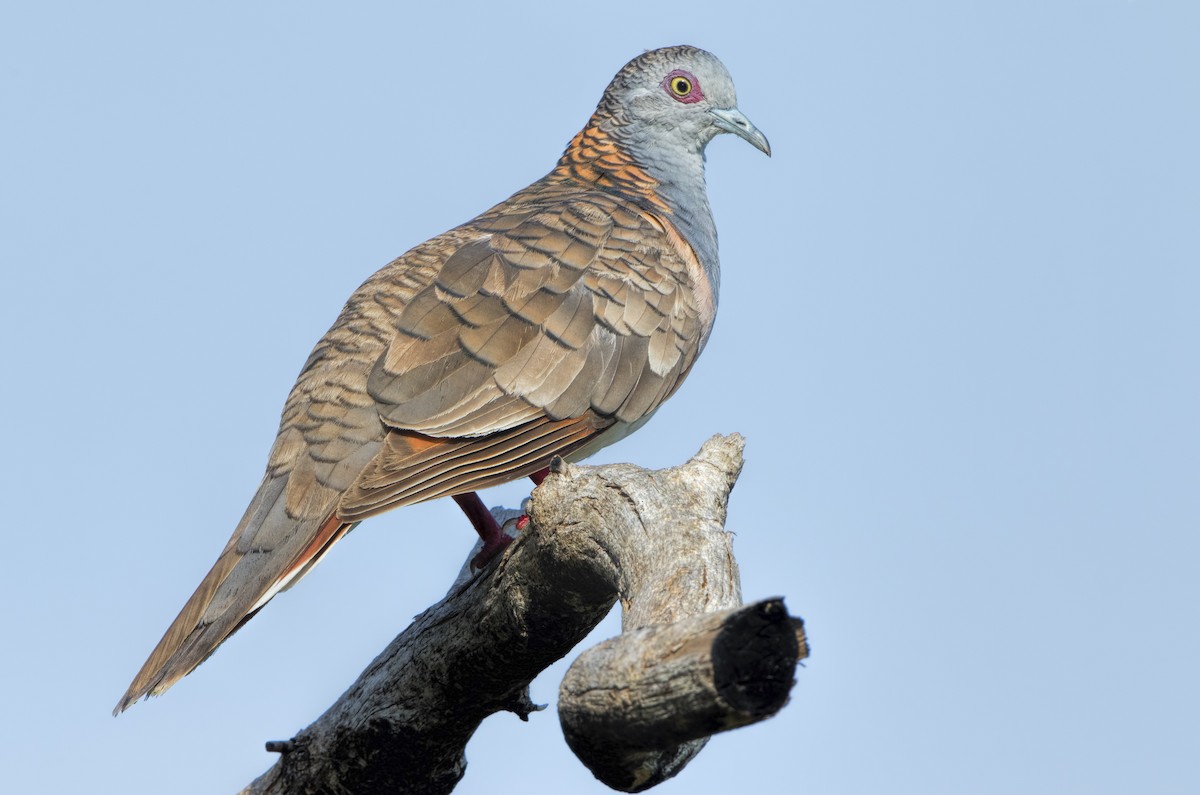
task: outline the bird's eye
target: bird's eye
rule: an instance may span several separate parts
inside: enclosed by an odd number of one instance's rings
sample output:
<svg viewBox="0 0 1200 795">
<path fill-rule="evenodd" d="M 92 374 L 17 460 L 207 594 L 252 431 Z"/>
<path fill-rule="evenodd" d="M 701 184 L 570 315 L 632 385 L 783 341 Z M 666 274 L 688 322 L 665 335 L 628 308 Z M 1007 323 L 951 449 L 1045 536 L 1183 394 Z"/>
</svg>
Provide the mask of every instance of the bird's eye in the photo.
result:
<svg viewBox="0 0 1200 795">
<path fill-rule="evenodd" d="M 681 70 L 675 70 L 666 76 L 663 82 L 663 87 L 676 100 L 685 103 L 694 103 L 703 99 L 703 94 L 695 77 L 688 72 Z"/>
</svg>

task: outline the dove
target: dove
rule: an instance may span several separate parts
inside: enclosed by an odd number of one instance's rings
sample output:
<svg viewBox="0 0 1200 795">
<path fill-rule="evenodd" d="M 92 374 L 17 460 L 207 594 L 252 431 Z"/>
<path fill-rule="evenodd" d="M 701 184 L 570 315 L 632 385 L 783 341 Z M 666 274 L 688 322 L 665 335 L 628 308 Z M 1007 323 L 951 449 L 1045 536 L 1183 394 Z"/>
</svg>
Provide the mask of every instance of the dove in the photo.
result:
<svg viewBox="0 0 1200 795">
<path fill-rule="evenodd" d="M 500 552 L 507 541 L 475 491 L 542 472 L 556 455 L 576 461 L 640 428 L 681 385 L 710 337 L 719 300 L 718 240 L 705 183 L 705 146 L 718 135 L 731 132 L 770 156 L 768 139 L 738 110 L 733 82 L 724 65 L 711 53 L 686 45 L 646 51 L 626 64 L 607 86 L 595 111 L 548 174 L 472 220 L 422 243 L 379 270 L 359 287 L 307 359 L 285 404 L 262 482 L 225 547 L 113 710 L 116 715 L 146 695 L 159 695 L 195 668 L 278 593 L 300 581 L 358 522 L 389 509 L 450 495 L 460 503 L 485 541 L 480 566 Z"/>
</svg>

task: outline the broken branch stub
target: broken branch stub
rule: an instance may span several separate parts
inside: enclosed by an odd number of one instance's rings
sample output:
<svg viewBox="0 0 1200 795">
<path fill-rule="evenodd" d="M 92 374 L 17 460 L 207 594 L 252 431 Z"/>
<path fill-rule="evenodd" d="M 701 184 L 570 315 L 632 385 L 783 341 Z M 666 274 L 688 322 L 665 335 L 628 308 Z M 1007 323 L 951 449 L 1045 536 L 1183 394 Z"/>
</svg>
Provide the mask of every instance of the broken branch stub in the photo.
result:
<svg viewBox="0 0 1200 795">
<path fill-rule="evenodd" d="M 632 516 L 605 524 L 608 530 L 592 533 L 620 572 L 620 597 L 623 608 L 623 634 L 585 652 L 574 662 L 560 686 L 559 713 L 566 741 L 582 762 L 606 785 L 624 791 L 642 791 L 678 773 L 703 747 L 709 735 L 757 721 L 773 714 L 786 703 L 797 661 L 808 655 L 801 622 L 789 616 L 780 598 L 740 607 L 740 583 L 729 534 L 723 530 L 728 494 L 741 468 L 742 437 L 714 437 L 684 466 L 657 472 L 619 470 L 605 477 L 604 487 L 618 491 Z M 575 505 L 552 499 L 547 505 L 568 509 L 570 516 L 534 517 L 547 522 L 590 522 L 590 501 Z"/>
</svg>

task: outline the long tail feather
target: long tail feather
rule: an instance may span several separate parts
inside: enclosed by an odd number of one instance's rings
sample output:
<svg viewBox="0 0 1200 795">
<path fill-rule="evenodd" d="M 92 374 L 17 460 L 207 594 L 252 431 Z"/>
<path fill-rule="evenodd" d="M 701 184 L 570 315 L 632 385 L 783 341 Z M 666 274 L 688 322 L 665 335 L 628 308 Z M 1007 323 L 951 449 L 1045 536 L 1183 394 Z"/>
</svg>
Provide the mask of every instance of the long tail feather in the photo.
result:
<svg viewBox="0 0 1200 795">
<path fill-rule="evenodd" d="M 311 533 L 299 533 L 295 536 L 310 536 L 309 542 L 296 553 L 279 555 L 278 562 L 272 561 L 268 550 L 239 549 L 242 533 L 236 533 L 148 658 L 115 708 L 114 715 L 123 711 L 144 696 L 161 694 L 199 665 L 273 597 L 305 575 L 353 525 L 330 515 Z"/>
</svg>

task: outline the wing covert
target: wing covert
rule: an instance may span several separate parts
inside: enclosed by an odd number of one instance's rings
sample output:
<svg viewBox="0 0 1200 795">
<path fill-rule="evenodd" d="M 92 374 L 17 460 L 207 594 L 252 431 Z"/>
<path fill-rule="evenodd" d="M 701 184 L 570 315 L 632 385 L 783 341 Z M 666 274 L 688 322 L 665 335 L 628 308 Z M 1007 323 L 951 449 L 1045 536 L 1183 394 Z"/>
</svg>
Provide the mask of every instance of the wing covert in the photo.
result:
<svg viewBox="0 0 1200 795">
<path fill-rule="evenodd" d="M 678 236 L 666 233 L 663 222 L 612 195 L 599 193 L 525 210 L 519 220 L 483 217 L 475 223 L 480 235 L 447 257 L 434 280 L 416 294 L 396 317 L 395 335 L 375 364 L 366 385 L 387 427 L 435 437 L 475 437 L 507 431 L 541 417 L 559 420 L 591 413 L 630 423 L 652 411 L 677 387 L 697 355 L 706 330 L 694 293 L 695 269 L 691 250 L 681 251 Z"/>
</svg>

